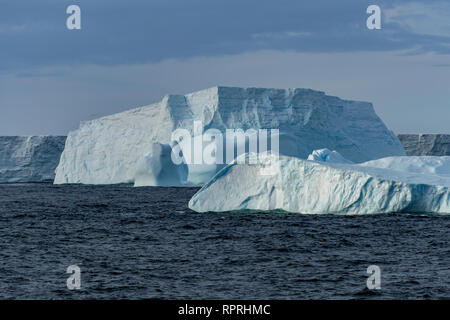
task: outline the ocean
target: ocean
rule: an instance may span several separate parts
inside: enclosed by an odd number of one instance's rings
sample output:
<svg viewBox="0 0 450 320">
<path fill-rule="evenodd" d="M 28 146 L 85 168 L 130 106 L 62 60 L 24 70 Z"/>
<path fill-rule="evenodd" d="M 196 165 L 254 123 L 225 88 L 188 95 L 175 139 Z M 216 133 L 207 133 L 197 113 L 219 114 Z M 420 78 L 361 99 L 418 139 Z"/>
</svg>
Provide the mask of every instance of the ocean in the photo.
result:
<svg viewBox="0 0 450 320">
<path fill-rule="evenodd" d="M 433 299 L 450 298 L 450 219 L 444 216 L 402 214 L 359 216 L 310 215 L 279 213 L 194 213 L 186 205 L 198 188 L 166 188 L 152 187 L 134 188 L 125 185 L 111 186 L 92 186 L 37 184 L 0 185 L 0 299 Z M 366 284 L 369 265 L 377 265 L 381 271 L 381 290 L 368 290 Z M 67 267 L 76 264 L 80 269 L 80 290 L 69 290 L 67 286 Z"/>
</svg>

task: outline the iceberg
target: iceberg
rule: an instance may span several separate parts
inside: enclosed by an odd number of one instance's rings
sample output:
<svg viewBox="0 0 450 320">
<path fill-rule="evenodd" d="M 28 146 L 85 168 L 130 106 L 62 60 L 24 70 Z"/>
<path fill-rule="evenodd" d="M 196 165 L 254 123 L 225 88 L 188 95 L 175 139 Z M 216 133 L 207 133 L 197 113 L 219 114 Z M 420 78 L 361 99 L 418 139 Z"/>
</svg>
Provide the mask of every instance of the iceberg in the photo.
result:
<svg viewBox="0 0 450 320">
<path fill-rule="evenodd" d="M 167 146 L 173 148 L 177 146 L 172 139 L 172 133 L 178 129 L 189 130 L 193 141 L 203 139 L 202 132 L 213 129 L 224 133 L 228 130 L 237 129 L 247 130 L 276 129 L 279 133 L 279 154 L 306 159 L 313 150 L 327 148 L 335 150 L 352 162 L 361 162 L 391 156 L 405 155 L 404 149 L 396 136 L 390 131 L 376 114 L 371 103 L 345 100 L 327 95 L 323 92 L 306 89 L 282 89 L 215 87 L 185 95 L 169 95 L 163 98 L 161 102 L 93 120 L 80 123 L 79 129 L 69 133 L 64 151 L 56 171 L 55 183 L 108 184 L 129 183 L 137 186 L 172 185 L 176 186 L 201 185 L 207 182 L 220 170 L 234 159 L 222 164 L 192 163 L 185 162 L 186 166 L 182 167 L 174 166 L 167 161 Z M 165 146 L 162 154 L 155 149 L 155 145 Z M 178 146 L 184 151 L 190 147 L 182 143 Z M 200 148 L 196 153 L 203 152 L 209 145 L 205 144 L 204 148 Z M 201 123 L 199 127 L 195 129 L 195 123 Z M 237 157 L 246 151 L 236 153 Z M 176 172 L 168 174 L 172 169 Z"/>
<path fill-rule="evenodd" d="M 354 214 L 411 213 L 429 213 L 450 214 L 450 157 L 394 157 L 358 164 L 353 164 L 312 161 L 291 157 L 268 154 L 244 154 L 222 170 L 193 196 L 189 203 L 189 209 L 199 212 L 250 211 L 277 211 L 306 214 Z M 263 173 L 267 166 L 277 162 L 278 170 L 269 175 Z"/>
<path fill-rule="evenodd" d="M 59 162 L 61 154 L 64 148 L 66 137 L 62 136 L 2 136 L 0 139 L 0 183 L 19 183 L 42 182 L 53 182 L 55 175 L 55 170 Z"/>
<path fill-rule="evenodd" d="M 399 134 L 398 137 L 405 149 L 408 156 L 450 156 L 450 134 Z"/>
</svg>

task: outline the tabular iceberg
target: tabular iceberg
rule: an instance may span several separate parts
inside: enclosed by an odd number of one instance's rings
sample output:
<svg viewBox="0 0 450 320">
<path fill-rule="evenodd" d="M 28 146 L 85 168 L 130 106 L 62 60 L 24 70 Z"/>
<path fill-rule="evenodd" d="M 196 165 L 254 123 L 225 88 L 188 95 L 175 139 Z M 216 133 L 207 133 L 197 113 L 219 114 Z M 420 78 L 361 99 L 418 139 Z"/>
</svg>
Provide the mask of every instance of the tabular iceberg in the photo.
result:
<svg viewBox="0 0 450 320">
<path fill-rule="evenodd" d="M 60 156 L 64 148 L 66 137 L 62 136 L 2 136 L 0 139 L 0 183 L 16 183 L 39 182 L 53 182 L 55 175 L 55 170 L 59 162 Z"/>
<path fill-rule="evenodd" d="M 282 156 L 278 158 L 274 155 L 268 154 L 262 155 L 248 154 L 243 155 L 221 171 L 197 193 L 193 197 L 189 203 L 189 208 L 198 212 L 214 212 L 247 210 L 270 211 L 281 211 L 306 214 L 368 214 L 405 212 L 414 213 L 435 213 L 450 214 L 450 156 L 439 159 L 428 159 L 428 157 L 407 157 L 384 159 L 363 164 L 349 164 L 311 161 L 290 157 Z M 261 173 L 268 164 L 278 163 L 279 170 L 270 175 Z M 404 161 L 409 161 L 409 165 L 400 170 L 396 165 Z M 431 170 L 436 164 L 441 170 Z M 259 158 L 252 162 L 253 157 Z"/>
<path fill-rule="evenodd" d="M 162 168 L 170 164 L 155 149 L 155 144 L 163 146 L 173 147 L 171 136 L 174 130 L 183 128 L 189 131 L 195 139 L 199 134 L 194 129 L 194 122 L 201 122 L 201 130 L 217 129 L 224 133 L 227 129 L 279 129 L 279 152 L 284 155 L 306 158 L 314 149 L 327 148 L 336 150 L 349 160 L 359 162 L 395 155 L 404 155 L 404 149 L 395 135 L 389 130 L 375 113 L 372 104 L 365 102 L 349 101 L 326 95 L 322 92 L 306 89 L 276 89 L 215 87 L 185 95 L 168 95 L 159 103 L 82 123 L 79 129 L 70 133 L 56 173 L 55 183 L 111 184 L 122 183 L 134 183 L 138 185 L 200 185 L 206 182 L 224 166 L 217 165 L 190 165 L 176 169 L 182 176 L 167 178 L 167 171 Z M 166 178 L 157 176 L 165 173 Z"/>
<path fill-rule="evenodd" d="M 308 157 L 307 160 L 313 161 L 333 163 L 343 163 L 352 164 L 353 162 L 346 159 L 339 153 L 336 151 L 332 151 L 326 148 L 318 150 L 314 150 Z"/>
<path fill-rule="evenodd" d="M 402 134 L 398 136 L 405 149 L 408 156 L 450 156 L 450 134 Z"/>
</svg>

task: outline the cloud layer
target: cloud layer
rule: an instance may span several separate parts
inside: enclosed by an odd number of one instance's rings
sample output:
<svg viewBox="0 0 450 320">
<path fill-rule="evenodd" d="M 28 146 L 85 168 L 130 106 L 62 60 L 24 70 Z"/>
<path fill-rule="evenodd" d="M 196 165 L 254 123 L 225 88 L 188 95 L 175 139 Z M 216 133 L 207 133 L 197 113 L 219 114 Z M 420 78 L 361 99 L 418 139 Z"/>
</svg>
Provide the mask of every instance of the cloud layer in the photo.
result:
<svg viewBox="0 0 450 320">
<path fill-rule="evenodd" d="M 185 93 L 216 85 L 271 87 L 309 87 L 345 98 L 373 101 L 378 112 L 392 129 L 398 132 L 435 132 L 450 133 L 447 121 L 450 117 L 450 92 L 448 82 L 450 71 L 450 4 L 441 0 L 412 1 L 376 0 L 382 11 L 382 30 L 367 30 L 366 25 L 368 3 L 358 0 L 321 0 L 309 1 L 287 0 L 132 0 L 125 1 L 89 0 L 51 0 L 29 1 L 0 0 L 0 135 L 41 134 L 65 134 L 78 126 L 79 121 L 89 119 L 157 101 L 167 93 Z M 74 3 L 81 7 L 82 30 L 70 31 L 66 29 L 66 8 Z"/>
<path fill-rule="evenodd" d="M 84 64 L 115 65 L 149 63 L 171 58 L 185 58 L 197 56 L 213 56 L 263 50 L 294 50 L 300 52 L 329 52 L 388 51 L 412 48 L 426 52 L 450 53 L 449 5 L 442 1 L 427 0 L 422 2 L 378 0 L 384 16 L 383 30 L 371 31 L 365 27 L 367 2 L 357 0 L 317 0 L 313 1 L 275 0 L 154 0 L 150 1 L 132 0 L 125 1 L 89 0 L 57 0 L 23 1 L 3 0 L 0 12 L 0 41 L 2 45 L 0 52 L 0 73 L 35 67 Z M 70 31 L 66 29 L 65 21 L 68 16 L 65 11 L 68 5 L 76 3 L 82 8 L 82 30 Z"/>
</svg>

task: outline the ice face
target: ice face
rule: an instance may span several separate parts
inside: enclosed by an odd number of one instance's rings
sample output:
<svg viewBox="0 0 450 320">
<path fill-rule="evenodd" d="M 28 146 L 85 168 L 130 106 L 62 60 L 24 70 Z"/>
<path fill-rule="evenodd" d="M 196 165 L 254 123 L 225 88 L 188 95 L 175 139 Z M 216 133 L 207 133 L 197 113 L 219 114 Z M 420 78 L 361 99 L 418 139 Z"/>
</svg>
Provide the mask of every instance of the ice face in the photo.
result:
<svg viewBox="0 0 450 320">
<path fill-rule="evenodd" d="M 194 136 L 198 135 L 194 127 L 195 122 L 201 122 L 201 131 L 216 129 L 223 133 L 228 129 L 279 129 L 279 152 L 284 155 L 292 156 L 306 159 L 313 150 L 324 148 L 335 150 L 351 161 L 360 162 L 389 156 L 404 155 L 404 150 L 396 136 L 389 131 L 374 111 L 371 103 L 344 100 L 326 95 L 322 92 L 306 89 L 275 89 L 215 87 L 186 95 L 169 95 L 159 103 L 82 123 L 79 129 L 70 133 L 56 173 L 55 183 L 111 184 L 120 183 L 134 183 L 138 185 L 157 185 L 157 180 L 137 176 L 136 172 L 147 172 L 137 169 L 145 163 L 149 164 L 160 161 L 150 159 L 154 143 L 173 146 L 171 136 L 176 129 L 186 129 Z M 188 164 L 188 173 L 187 184 L 202 185 L 224 166 L 203 164 Z M 171 179 L 176 186 L 182 180 Z"/>
<path fill-rule="evenodd" d="M 306 214 L 368 214 L 410 212 L 450 214 L 450 175 L 430 173 L 430 168 L 435 164 L 448 168 L 449 158 L 441 159 L 416 158 L 408 164 L 406 157 L 383 159 L 375 163 L 355 164 L 329 163 L 302 160 L 297 158 L 280 156 L 279 161 L 279 173 L 271 175 L 260 175 L 265 165 L 261 162 L 253 164 L 236 161 L 222 170 L 196 194 L 192 198 L 188 204 L 191 209 L 198 212 L 214 212 L 247 210 L 268 211 L 282 211 Z M 405 169 L 399 170 L 400 161 L 406 161 L 407 166 L 411 163 L 415 163 L 416 168 L 427 168 L 411 172 Z M 422 162 L 425 166 L 419 166 L 417 162 Z M 266 155 L 273 159 L 274 155 Z M 248 158 L 251 154 L 242 156 Z"/>
<path fill-rule="evenodd" d="M 136 171 L 134 181 L 135 186 L 170 186 L 187 184 L 187 168 L 184 164 L 176 165 L 171 161 L 171 146 L 156 143 L 153 144 L 149 153 L 139 160 L 136 166 Z"/>
<path fill-rule="evenodd" d="M 57 166 L 62 152 L 64 148 L 66 137 L 62 136 L 29 136 L 25 137 L 11 136 L 0 137 L 0 183 L 15 183 L 38 182 L 52 182 L 55 176 L 55 169 Z"/>
</svg>

